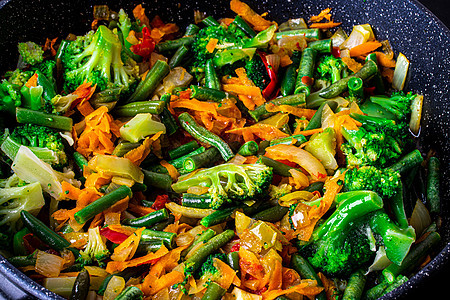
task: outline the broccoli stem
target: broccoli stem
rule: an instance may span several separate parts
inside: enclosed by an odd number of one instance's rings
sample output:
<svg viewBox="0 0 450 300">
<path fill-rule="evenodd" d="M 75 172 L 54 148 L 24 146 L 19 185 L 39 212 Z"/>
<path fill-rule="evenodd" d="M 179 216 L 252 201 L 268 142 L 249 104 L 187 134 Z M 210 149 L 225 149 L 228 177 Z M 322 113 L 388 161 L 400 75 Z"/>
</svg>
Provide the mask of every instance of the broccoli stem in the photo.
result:
<svg viewBox="0 0 450 300">
<path fill-rule="evenodd" d="M 373 76 L 378 70 L 377 64 L 374 61 L 370 60 L 365 62 L 364 66 L 357 72 L 351 75 L 341 79 L 335 82 L 328 87 L 323 89 L 319 92 L 319 96 L 327 99 L 336 97 L 348 89 L 348 83 L 350 79 L 356 77 L 365 80 Z"/>
<path fill-rule="evenodd" d="M 219 152 L 224 160 L 227 161 L 232 158 L 234 154 L 228 144 L 219 137 L 205 128 L 199 125 L 189 113 L 185 112 L 180 114 L 178 118 L 182 127 L 197 140 L 204 143 L 207 143 L 215 147 Z"/>
<path fill-rule="evenodd" d="M 239 149 L 237 153 L 243 156 L 248 156 L 255 155 L 257 152 L 259 148 L 258 149 L 258 144 L 254 141 L 249 141 L 245 143 L 239 148 Z"/>
<path fill-rule="evenodd" d="M 170 67 L 166 62 L 161 60 L 157 60 L 153 67 L 149 70 L 147 76 L 139 84 L 134 92 L 126 102 L 127 103 L 146 100 L 149 98 L 163 78 L 169 73 Z"/>
<path fill-rule="evenodd" d="M 213 89 L 220 90 L 220 81 L 215 70 L 213 62 L 210 58 L 206 63 L 205 66 L 205 87 Z M 213 100 L 213 101 L 218 102 L 220 101 Z"/>
<path fill-rule="evenodd" d="M 312 39 L 319 40 L 321 36 L 320 30 L 316 28 L 312 29 L 301 29 L 291 30 L 278 32 L 274 35 L 277 40 L 283 38 L 281 37 L 298 36 L 303 36 L 307 38 L 308 39 Z"/>
<path fill-rule="evenodd" d="M 114 204 L 119 201 L 127 197 L 132 198 L 132 190 L 127 186 L 123 185 L 118 188 L 91 203 L 74 214 L 74 218 L 80 225 L 85 223 L 96 215 L 109 208 Z"/>
<path fill-rule="evenodd" d="M 261 105 L 257 107 L 252 111 L 249 111 L 249 113 L 254 120 L 258 122 L 259 121 L 263 119 L 265 119 L 277 113 L 275 112 L 268 112 L 265 107 L 266 104 L 269 103 L 277 106 L 282 105 L 299 106 L 303 106 L 305 103 L 305 95 L 303 94 L 296 94 L 294 95 L 293 95 L 277 98 L 270 101 L 265 104 Z"/>
<path fill-rule="evenodd" d="M 440 194 L 439 190 L 440 166 L 439 159 L 436 157 L 431 157 L 428 159 L 427 172 L 427 186 L 426 191 L 427 199 L 431 214 L 432 213 L 436 213 L 436 214 L 440 213 Z"/>
<path fill-rule="evenodd" d="M 201 299 L 204 300 L 217 300 L 222 299 L 222 296 L 225 295 L 226 291 L 225 289 L 215 282 L 211 282 L 208 287 L 205 293 Z"/>
<path fill-rule="evenodd" d="M 320 278 L 317 274 L 314 269 L 309 262 L 298 253 L 296 253 L 292 255 L 291 260 L 291 264 L 294 270 L 297 271 L 301 278 L 305 279 L 316 280 L 317 284 L 317 286 L 322 287 L 323 287 L 323 284 Z M 321 293 L 317 295 L 315 299 L 318 300 L 324 300 L 327 298 L 325 292 L 321 292 Z"/>
<path fill-rule="evenodd" d="M 71 131 L 72 129 L 73 121 L 71 117 L 60 116 L 52 114 L 48 114 L 40 111 L 36 111 L 29 109 L 17 107 L 16 110 L 16 116 L 17 122 L 22 123 L 28 123 L 53 128 L 58 130 L 67 131 Z"/>
<path fill-rule="evenodd" d="M 210 229 L 205 230 L 200 236 L 198 236 L 190 246 L 181 252 L 181 256 L 183 257 L 187 255 L 191 249 L 195 246 L 200 243 L 205 243 L 215 236 L 215 234 L 216 234 L 214 230 L 209 228 Z"/>
<path fill-rule="evenodd" d="M 293 55 L 292 59 L 292 63 L 287 67 L 283 78 L 281 84 L 280 90 L 282 96 L 286 96 L 291 95 L 294 93 L 297 75 L 297 69 L 299 68 L 300 60 L 296 55 Z"/>
<path fill-rule="evenodd" d="M 197 141 L 193 140 L 180 146 L 174 149 L 169 150 L 168 153 L 168 154 L 171 159 L 175 159 L 183 156 L 199 148 L 200 147 Z"/>
<path fill-rule="evenodd" d="M 200 265 L 205 261 L 207 257 L 216 251 L 230 241 L 235 235 L 233 230 L 228 229 L 221 233 L 215 236 L 210 239 L 204 244 L 191 256 L 185 261 L 185 266 L 192 266 L 192 273 L 202 266 Z"/>
<path fill-rule="evenodd" d="M 316 129 L 320 127 L 321 127 L 321 123 L 323 110 L 326 104 L 327 105 L 332 109 L 330 110 L 335 111 L 338 105 L 336 101 L 329 100 L 322 103 L 313 116 L 306 127 L 305 130 L 309 130 Z"/>
<path fill-rule="evenodd" d="M 363 81 L 362 79 L 357 77 L 352 77 L 348 82 L 348 86 L 349 96 L 358 99 L 362 99 L 364 98 Z"/>
<path fill-rule="evenodd" d="M 200 224 L 206 227 L 209 227 L 226 222 L 232 219 L 232 216 L 233 212 L 238 208 L 236 207 L 228 207 L 230 208 L 226 208 L 218 210 L 217 210 L 211 214 L 201 219 Z"/>
<path fill-rule="evenodd" d="M 289 207 L 279 206 L 281 205 L 277 205 L 275 206 L 274 206 L 259 212 L 252 216 L 252 219 L 259 220 L 267 222 L 277 222 L 281 220 L 289 211 Z"/>
<path fill-rule="evenodd" d="M 355 272 L 351 274 L 346 287 L 343 295 L 342 300 L 351 300 L 360 299 L 362 296 L 364 289 L 366 281 L 366 277 L 364 274 L 363 270 L 360 269 Z"/>
<path fill-rule="evenodd" d="M 76 278 L 76 279 L 72 288 L 72 291 L 70 295 L 69 300 L 71 300 L 86 299 L 90 286 L 90 276 L 88 272 L 84 267 L 79 273 Z"/>
<path fill-rule="evenodd" d="M 310 48 L 318 52 L 319 53 L 324 54 L 331 53 L 333 48 L 331 39 L 325 39 L 323 40 L 319 40 L 308 43 L 308 48 Z"/>
<path fill-rule="evenodd" d="M 204 87 L 197 86 L 195 85 L 191 85 L 190 90 L 191 88 L 191 98 L 194 98 L 198 100 L 211 101 L 221 103 L 223 99 L 228 99 L 226 98 L 234 97 L 225 92 L 221 91 L 216 88 Z"/>
<path fill-rule="evenodd" d="M 137 227 L 150 227 L 156 224 L 157 223 L 165 220 L 168 219 L 169 215 L 166 209 L 164 208 L 159 210 L 158 210 L 141 217 L 132 219 L 126 219 L 122 222 L 125 226 L 126 225 Z"/>
<path fill-rule="evenodd" d="M 66 249 L 68 249 L 74 254 L 76 258 L 80 256 L 79 250 L 74 248 L 70 247 L 70 242 L 65 239 L 47 226 L 41 221 L 30 213 L 24 210 L 22 210 L 20 214 L 24 225 L 28 228 L 28 230 L 32 233 L 42 241 L 53 249 L 59 251 Z"/>
<path fill-rule="evenodd" d="M 419 165 L 423 162 L 423 158 L 419 150 L 417 149 L 416 149 L 401 158 L 395 163 L 386 169 L 389 169 L 396 172 L 397 172 L 401 174 L 406 174 L 406 172 Z"/>
<path fill-rule="evenodd" d="M 166 105 L 165 101 L 143 101 L 133 102 L 122 106 L 114 107 L 113 114 L 118 117 L 133 117 L 140 113 L 145 113 L 158 114 L 162 113 L 163 110 Z"/>
<path fill-rule="evenodd" d="M 155 241 L 163 241 L 165 245 L 166 246 L 170 249 L 172 249 L 176 246 L 175 241 L 176 234 L 171 232 L 158 231 L 149 229 L 144 229 L 142 232 L 141 236 L 140 243 L 147 243 Z"/>
<path fill-rule="evenodd" d="M 150 186 L 158 188 L 164 190 L 168 191 L 171 190 L 172 180 L 172 178 L 167 174 L 163 174 L 143 169 L 141 169 L 144 174 L 144 183 L 146 186 Z"/>
<path fill-rule="evenodd" d="M 234 24 L 243 31 L 247 35 L 251 38 L 255 37 L 257 34 L 250 26 L 246 21 L 239 16 L 236 16 L 232 24 Z"/>
<path fill-rule="evenodd" d="M 186 57 L 189 51 L 189 48 L 184 45 L 183 45 L 181 46 L 180 46 L 171 58 L 169 62 L 169 66 L 171 70 L 172 69 L 180 65 L 185 57 Z"/>
<path fill-rule="evenodd" d="M 183 172 L 188 173 L 198 169 L 202 167 L 206 167 L 210 166 L 220 158 L 219 152 L 216 148 L 212 147 L 210 147 L 205 151 L 201 153 L 196 154 L 186 158 L 183 163 Z"/>
<path fill-rule="evenodd" d="M 296 82 L 294 93 L 296 94 L 303 93 L 307 96 L 310 94 L 310 87 L 313 82 L 313 76 L 317 54 L 317 51 L 311 48 L 307 48 L 303 50 L 301 58 L 298 72 Z"/>
<path fill-rule="evenodd" d="M 194 37 L 190 36 L 186 36 L 175 40 L 171 40 L 156 44 L 155 48 L 157 52 L 162 53 L 178 49 L 181 46 L 190 46 L 194 41 Z"/>
<path fill-rule="evenodd" d="M 188 207 L 201 208 L 201 209 L 210 208 L 210 205 L 212 201 L 211 197 L 207 194 L 199 195 L 187 193 L 183 193 L 182 198 L 182 206 Z"/>
</svg>

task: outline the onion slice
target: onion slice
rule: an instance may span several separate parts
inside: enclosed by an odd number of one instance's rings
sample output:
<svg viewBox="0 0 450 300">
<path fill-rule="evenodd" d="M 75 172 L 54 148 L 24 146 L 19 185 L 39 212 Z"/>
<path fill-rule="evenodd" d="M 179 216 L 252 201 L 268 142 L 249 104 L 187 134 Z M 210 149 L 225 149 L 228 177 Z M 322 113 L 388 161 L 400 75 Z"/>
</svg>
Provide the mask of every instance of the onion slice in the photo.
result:
<svg viewBox="0 0 450 300">
<path fill-rule="evenodd" d="M 400 91 L 404 88 L 409 68 L 410 63 L 406 56 L 401 53 L 399 53 L 396 63 L 396 68 L 395 66 L 393 77 L 393 81 L 392 85 L 395 89 Z"/>
<path fill-rule="evenodd" d="M 422 114 L 423 99 L 423 95 L 417 95 L 413 100 L 411 104 L 411 116 L 410 120 L 409 127 L 412 133 L 417 136 L 419 132 Z"/>
</svg>

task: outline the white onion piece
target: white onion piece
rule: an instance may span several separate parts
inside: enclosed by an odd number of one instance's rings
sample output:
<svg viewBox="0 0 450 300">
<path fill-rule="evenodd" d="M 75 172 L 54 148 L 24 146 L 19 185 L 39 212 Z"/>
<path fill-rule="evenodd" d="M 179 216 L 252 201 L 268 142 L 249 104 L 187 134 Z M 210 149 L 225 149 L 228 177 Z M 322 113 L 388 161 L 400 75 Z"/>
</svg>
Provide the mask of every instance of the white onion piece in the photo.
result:
<svg viewBox="0 0 450 300">
<path fill-rule="evenodd" d="M 377 252 L 373 262 L 371 266 L 369 268 L 365 275 L 366 275 L 371 272 L 374 271 L 382 270 L 392 263 L 391 262 L 387 257 L 386 252 L 384 246 L 380 246 Z"/>
<path fill-rule="evenodd" d="M 275 73 L 278 73 L 279 65 L 280 67 L 281 57 L 277 54 L 269 54 L 271 55 L 266 55 L 266 58 L 270 66 L 271 66 Z"/>
<path fill-rule="evenodd" d="M 287 36 L 283 37 L 277 41 L 277 45 L 281 48 L 283 48 L 286 50 L 297 51 L 301 51 L 307 47 L 307 41 L 305 36 L 301 35 L 302 36 Z"/>
<path fill-rule="evenodd" d="M 420 127 L 422 113 L 423 99 L 423 95 L 417 95 L 413 100 L 411 106 L 411 116 L 410 120 L 409 127 L 411 131 L 414 135 L 418 135 Z"/>
<path fill-rule="evenodd" d="M 417 237 L 420 237 L 424 230 L 430 226 L 431 222 L 431 218 L 428 210 L 422 202 L 418 199 L 417 200 L 415 206 L 413 210 L 412 215 L 410 219 L 410 225 L 414 228 Z"/>
<path fill-rule="evenodd" d="M 394 89 L 401 91 L 404 88 L 408 72 L 410 62 L 409 61 L 402 53 L 399 53 L 396 63 L 396 68 L 395 66 L 393 77 L 393 81 L 392 85 Z"/>
</svg>

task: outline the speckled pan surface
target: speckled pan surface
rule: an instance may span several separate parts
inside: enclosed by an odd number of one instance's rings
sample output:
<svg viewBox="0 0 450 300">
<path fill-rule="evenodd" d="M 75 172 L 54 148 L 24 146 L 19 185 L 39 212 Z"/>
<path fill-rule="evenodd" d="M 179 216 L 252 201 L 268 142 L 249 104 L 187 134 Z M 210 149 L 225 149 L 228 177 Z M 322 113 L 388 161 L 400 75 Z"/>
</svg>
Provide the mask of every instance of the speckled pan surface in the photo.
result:
<svg viewBox="0 0 450 300">
<path fill-rule="evenodd" d="M 407 89 L 424 94 L 426 101 L 424 107 L 423 123 L 420 141 L 424 151 L 432 148 L 437 150 L 444 173 L 442 178 L 448 178 L 450 155 L 450 109 L 449 105 L 450 83 L 450 31 L 418 2 L 399 0 L 328 0 L 316 1 L 274 0 L 268 1 L 244 0 L 259 13 L 267 11 L 269 19 L 280 21 L 290 18 L 315 14 L 328 7 L 332 7 L 334 19 L 344 23 L 348 30 L 355 24 L 370 23 L 376 31 L 379 40 L 388 39 L 393 47 L 396 54 L 400 51 L 411 60 L 410 82 Z M 108 4 L 115 9 L 122 8 L 130 9 L 137 3 L 143 3 L 149 15 L 159 14 L 164 20 L 176 22 L 181 25 L 192 19 L 195 8 L 217 17 L 233 16 L 227 0 L 216 0 L 170 1 L 166 0 L 144 1 L 40 1 L 13 0 L 15 1 L 0 1 L 0 48 L 2 52 L 0 59 L 0 71 L 15 66 L 17 40 L 31 40 L 42 42 L 44 37 L 62 36 L 70 32 L 81 34 L 87 29 L 91 19 L 92 5 L 97 4 Z M 421 271 L 409 280 L 407 284 L 387 295 L 382 299 L 414 298 L 414 287 L 422 284 L 431 276 L 448 263 L 450 252 L 450 213 L 450 180 L 442 180 L 443 226 L 440 232 L 442 236 L 441 252 Z M 42 299 L 59 299 L 61 298 L 47 291 L 13 268 L 0 256 L 0 273 L 9 279 L 11 283 L 0 283 L 0 290 L 19 286 L 28 291 L 29 295 Z M 26 293 L 17 293 L 14 299 L 27 299 Z"/>
</svg>

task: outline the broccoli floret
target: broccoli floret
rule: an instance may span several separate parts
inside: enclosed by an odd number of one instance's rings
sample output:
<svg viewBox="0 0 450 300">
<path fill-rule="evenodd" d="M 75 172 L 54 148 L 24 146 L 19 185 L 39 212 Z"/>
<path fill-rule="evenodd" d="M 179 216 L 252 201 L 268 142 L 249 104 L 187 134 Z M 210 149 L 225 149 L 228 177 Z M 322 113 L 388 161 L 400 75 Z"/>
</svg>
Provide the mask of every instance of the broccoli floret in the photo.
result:
<svg viewBox="0 0 450 300">
<path fill-rule="evenodd" d="M 35 71 L 27 71 L 19 69 L 16 69 L 13 71 L 6 72 L 5 76 L 10 83 L 19 87 L 21 87 L 33 76 L 34 72 Z"/>
<path fill-rule="evenodd" d="M 19 92 L 19 86 L 11 84 L 10 82 L 4 79 L 0 85 L 0 110 L 14 117 L 16 113 L 16 107 L 19 107 L 22 103 L 21 98 Z"/>
<path fill-rule="evenodd" d="M 332 83 L 336 82 L 342 78 L 342 72 L 345 70 L 346 66 L 340 58 L 336 58 L 332 55 L 324 55 L 319 58 L 318 63 L 317 74 L 316 78 L 320 80 L 320 79 L 329 81 Z"/>
<path fill-rule="evenodd" d="M 270 199 L 274 199 L 276 200 L 284 196 L 292 191 L 292 186 L 289 184 L 282 184 L 278 186 L 272 185 L 269 186 L 269 193 Z"/>
<path fill-rule="evenodd" d="M 411 113 L 411 104 L 413 100 L 417 95 L 410 92 L 405 95 L 403 91 L 398 92 L 391 93 L 391 97 L 371 97 L 370 101 L 381 106 L 383 108 L 394 115 L 398 121 L 405 120 L 407 115 Z"/>
<path fill-rule="evenodd" d="M 300 250 L 308 259 L 313 266 L 331 276 L 348 275 L 370 261 L 375 255 L 377 246 L 384 246 L 389 260 L 398 265 L 403 261 L 415 239 L 414 229 L 409 227 L 403 230 L 392 222 L 382 208 L 384 202 L 376 193 L 368 191 L 360 192 L 345 192 L 345 200 L 337 204 L 337 208 L 329 218 L 313 232 L 310 242 L 305 245 L 299 244 Z"/>
<path fill-rule="evenodd" d="M 43 57 L 44 51 L 41 46 L 33 42 L 28 41 L 30 42 L 20 43 L 18 45 L 18 50 L 24 62 L 30 65 L 34 65 L 42 62 L 43 61 Z"/>
<path fill-rule="evenodd" d="M 100 234 L 99 227 L 97 227 L 88 229 L 88 242 L 84 250 L 80 250 L 80 256 L 77 261 L 84 265 L 91 265 L 95 260 L 101 267 L 104 263 L 102 262 L 109 257 L 110 253 L 104 242 L 103 238 Z"/>
<path fill-rule="evenodd" d="M 271 168 L 261 164 L 255 164 L 237 165 L 228 163 L 202 170 L 193 175 L 189 175 L 181 176 L 176 183 L 172 185 L 173 190 L 179 193 L 186 192 L 189 187 L 194 186 L 202 186 L 209 187 L 208 191 L 212 199 L 211 209 L 217 209 L 225 202 L 231 202 L 232 200 L 243 201 L 257 197 L 263 194 L 268 188 L 272 180 L 273 173 Z"/>
<path fill-rule="evenodd" d="M 37 182 L 32 183 L 20 186 L 11 186 L 3 188 L 0 188 L 0 226 L 6 226 L 14 232 L 18 229 L 17 222 L 20 218 L 20 211 L 25 210 L 34 214 L 38 213 L 40 209 L 44 206 L 45 202 L 42 191 L 41 185 Z"/>
<path fill-rule="evenodd" d="M 400 173 L 387 169 L 378 169 L 372 166 L 365 166 L 358 168 L 350 169 L 345 173 L 344 186 L 344 190 L 347 191 L 368 190 L 376 192 L 382 199 L 387 199 L 395 195 L 400 184 Z"/>
<path fill-rule="evenodd" d="M 56 82 L 55 81 L 54 74 L 56 66 L 56 62 L 53 60 L 46 60 L 41 63 L 32 67 L 31 70 L 36 71 L 37 69 L 41 73 L 52 83 Z"/>
<path fill-rule="evenodd" d="M 341 147 L 347 159 L 348 166 L 356 166 L 371 165 L 382 168 L 397 160 L 409 146 L 412 140 L 408 130 L 408 126 L 405 122 L 397 123 L 392 120 L 377 117 L 373 117 L 356 114 L 351 114 L 351 117 L 362 123 L 362 127 L 357 130 L 352 130 L 342 127 L 342 133 L 347 142 Z"/>
<path fill-rule="evenodd" d="M 46 162 L 51 164 L 54 167 L 59 169 L 67 165 L 68 161 L 67 155 L 64 151 L 64 146 L 62 138 L 58 132 L 47 127 L 31 124 L 25 124 L 15 128 L 11 135 L 7 137 L 1 146 L 2 151 L 11 159 L 14 159 L 21 145 L 27 146 L 41 159 Z"/>
<path fill-rule="evenodd" d="M 138 70 L 135 65 L 130 64 L 132 58 L 128 58 L 126 66 L 122 58 L 122 46 L 117 36 L 105 26 L 101 25 L 93 35 L 91 31 L 85 36 L 79 37 L 66 48 L 62 57 L 64 68 L 65 91 L 69 92 L 73 91 L 85 81 L 91 82 L 97 85 L 97 89 L 101 91 L 111 87 L 117 86 L 122 87 L 126 90 L 138 79 Z"/>
<path fill-rule="evenodd" d="M 252 59 L 248 61 L 245 65 L 245 67 L 247 74 L 248 78 L 252 80 L 254 84 L 260 88 L 262 90 L 264 90 L 270 82 L 271 80 L 269 76 L 265 66 L 260 56 L 258 55 L 254 55 Z"/>
<path fill-rule="evenodd" d="M 201 267 L 195 277 L 200 278 L 204 276 L 209 277 L 209 278 L 217 274 L 218 271 L 216 267 L 214 267 L 214 258 L 216 258 L 220 260 L 225 262 L 227 258 L 226 259 L 226 254 L 222 253 L 216 253 L 208 256 L 204 263 L 201 266 Z"/>
</svg>

